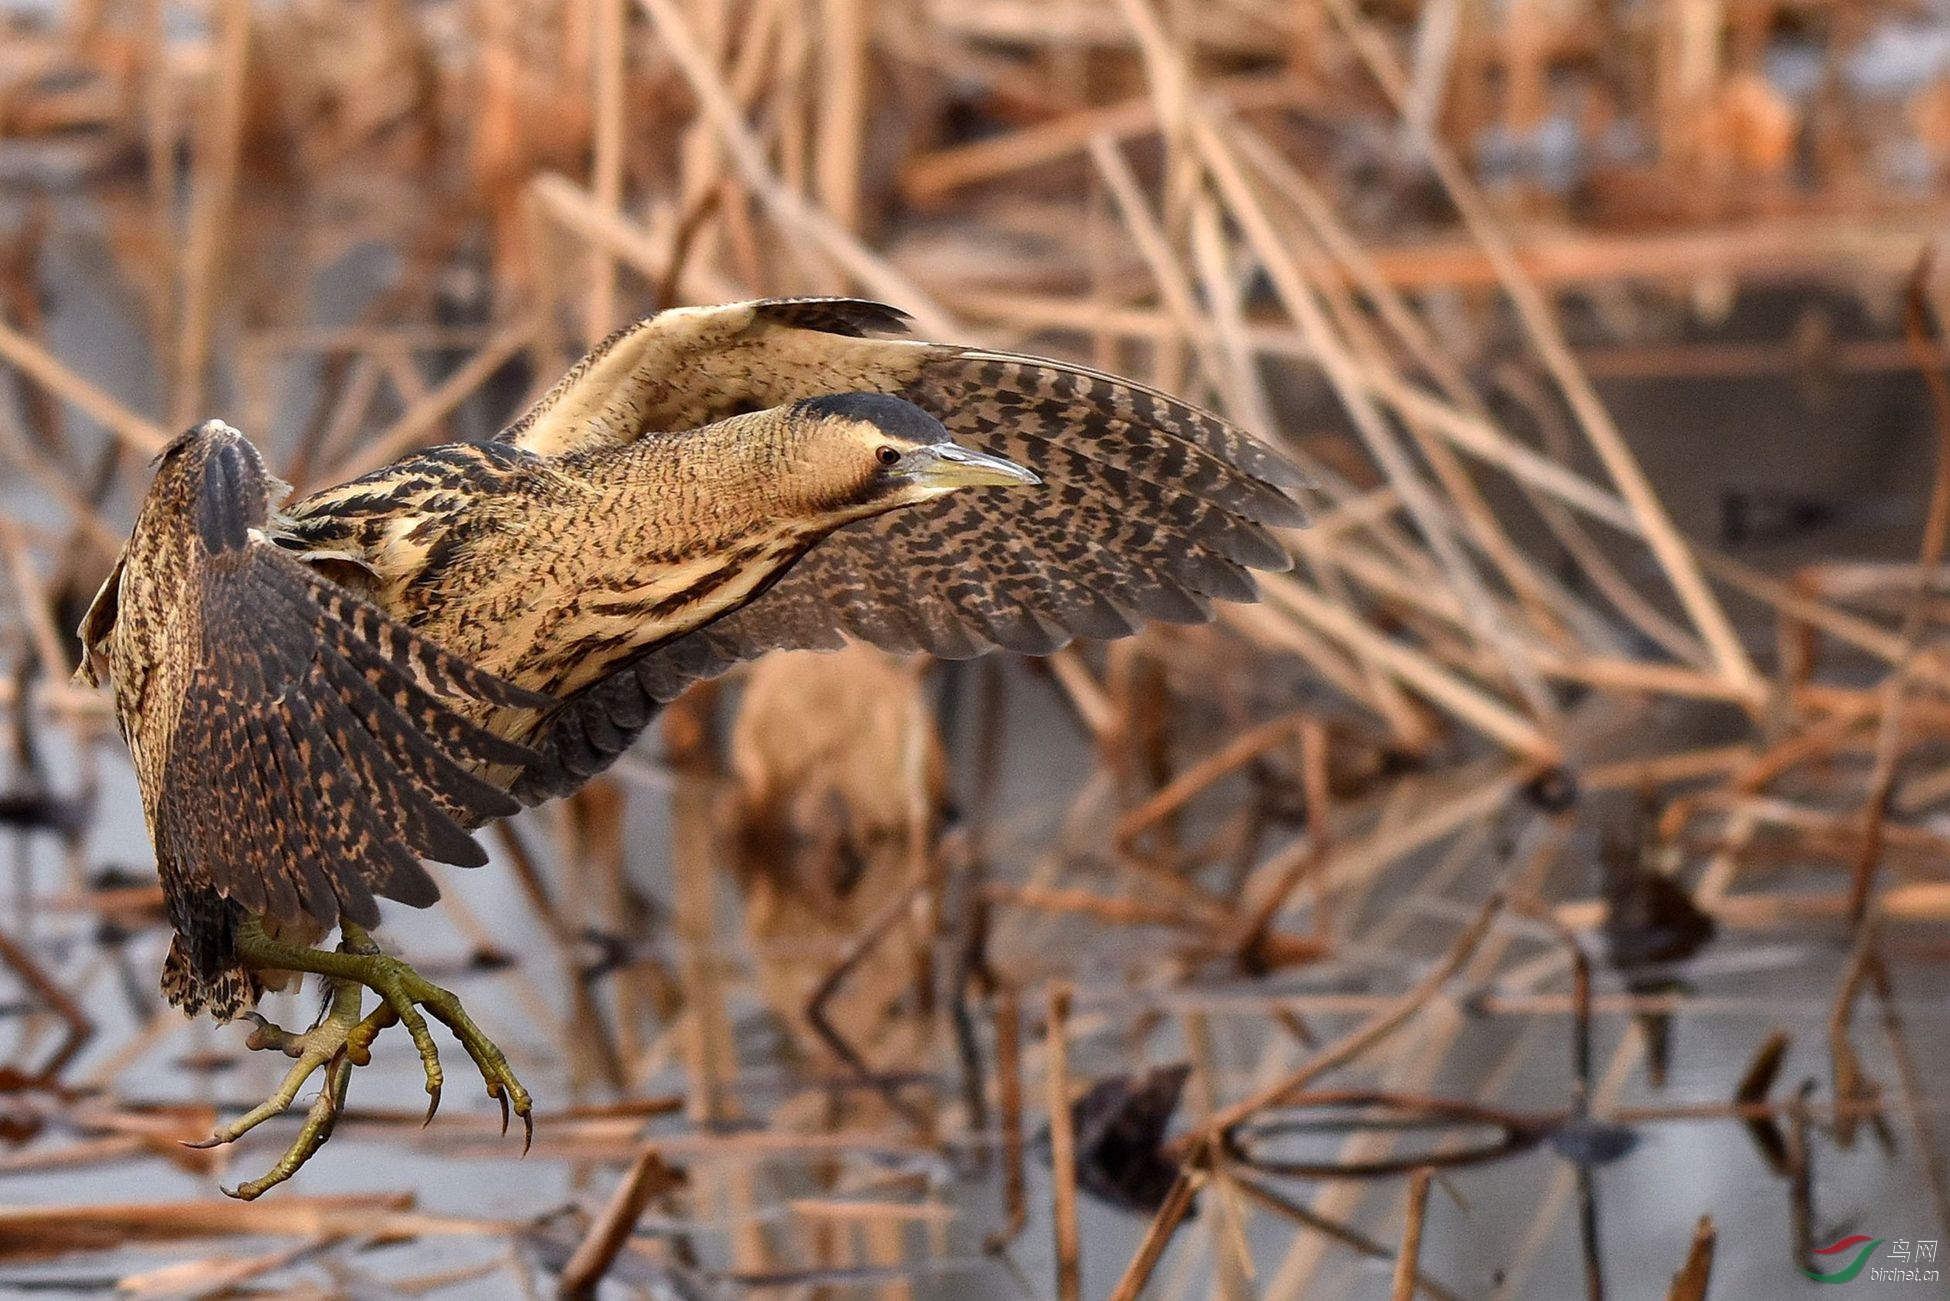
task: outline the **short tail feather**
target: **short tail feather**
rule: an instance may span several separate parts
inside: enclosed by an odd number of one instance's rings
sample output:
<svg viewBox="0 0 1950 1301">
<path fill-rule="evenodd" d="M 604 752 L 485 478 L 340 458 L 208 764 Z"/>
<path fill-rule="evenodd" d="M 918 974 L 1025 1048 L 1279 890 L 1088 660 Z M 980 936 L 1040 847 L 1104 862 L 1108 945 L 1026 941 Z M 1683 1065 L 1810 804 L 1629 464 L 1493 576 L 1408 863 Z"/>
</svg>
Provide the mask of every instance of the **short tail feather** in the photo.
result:
<svg viewBox="0 0 1950 1301">
<path fill-rule="evenodd" d="M 174 938 L 163 965 L 161 987 L 166 1000 L 192 1018 L 205 1009 L 219 1022 L 227 1022 L 257 1003 L 264 987 L 254 973 L 240 962 L 205 969 L 192 960 L 184 940 L 179 936 Z"/>
<path fill-rule="evenodd" d="M 235 934 L 238 912 L 234 905 L 211 890 L 192 890 L 169 896 L 167 902 L 176 931 L 162 968 L 161 989 L 167 1001 L 192 1017 L 206 1010 L 219 1022 L 226 1022 L 256 1004 L 265 987 L 256 974 L 242 962 L 236 951 Z"/>
</svg>

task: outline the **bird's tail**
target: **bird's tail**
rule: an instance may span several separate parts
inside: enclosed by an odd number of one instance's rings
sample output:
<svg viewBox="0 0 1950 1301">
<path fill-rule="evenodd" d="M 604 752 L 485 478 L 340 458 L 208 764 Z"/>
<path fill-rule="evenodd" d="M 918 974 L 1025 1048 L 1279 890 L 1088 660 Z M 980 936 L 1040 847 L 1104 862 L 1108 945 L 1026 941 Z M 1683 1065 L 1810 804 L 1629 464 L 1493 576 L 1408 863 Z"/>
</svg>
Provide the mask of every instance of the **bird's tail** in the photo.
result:
<svg viewBox="0 0 1950 1301">
<path fill-rule="evenodd" d="M 161 988 L 166 1000 L 190 1017 L 206 1010 L 220 1023 L 255 1005 L 264 988 L 256 974 L 241 961 L 235 947 L 236 907 L 213 891 L 197 889 L 169 899 L 171 918 L 176 930 L 162 969 Z"/>
<path fill-rule="evenodd" d="M 161 985 L 166 1001 L 183 1010 L 187 1017 L 207 1009 L 218 1022 L 227 1022 L 256 1003 L 262 992 L 262 986 L 253 973 L 239 961 L 211 969 L 203 967 L 192 959 L 184 938 L 174 937 L 163 966 Z"/>
</svg>

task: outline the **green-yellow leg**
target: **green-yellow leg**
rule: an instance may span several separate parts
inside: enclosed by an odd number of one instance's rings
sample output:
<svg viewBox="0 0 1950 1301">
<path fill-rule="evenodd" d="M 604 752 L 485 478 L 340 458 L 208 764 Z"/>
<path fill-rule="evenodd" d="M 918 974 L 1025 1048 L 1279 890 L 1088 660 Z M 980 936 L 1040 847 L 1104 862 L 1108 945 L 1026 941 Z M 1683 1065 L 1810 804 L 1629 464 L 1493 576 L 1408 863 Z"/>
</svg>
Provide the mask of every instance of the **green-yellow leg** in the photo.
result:
<svg viewBox="0 0 1950 1301">
<path fill-rule="evenodd" d="M 245 1182 L 234 1189 L 222 1189 L 228 1196 L 245 1201 L 253 1200 L 269 1189 L 290 1179 L 329 1138 L 344 1107 L 352 1069 L 356 1064 L 349 1049 L 333 1056 L 326 1065 L 326 1084 L 311 1107 L 296 1139 L 269 1172 L 259 1178 Z"/>
<path fill-rule="evenodd" d="M 488 1095 L 501 1103 L 505 1133 L 511 1111 L 523 1118 L 528 1140 L 532 1140 L 532 1101 L 500 1050 L 467 1015 L 456 995 L 427 981 L 403 960 L 381 953 L 366 930 L 344 922 L 339 953 L 301 947 L 268 938 L 253 921 L 238 933 L 238 954 L 253 967 L 316 973 L 334 981 L 353 981 L 378 993 L 384 1003 L 366 1020 L 380 1030 L 396 1021 L 404 1025 L 422 1057 L 430 1103 L 429 1120 L 438 1104 L 443 1078 L 438 1055 L 420 1006 L 453 1032 L 482 1074 Z"/>
<path fill-rule="evenodd" d="M 287 1179 L 328 1140 L 343 1104 L 352 1066 L 368 1062 L 370 1044 L 383 1025 L 376 1017 L 360 1019 L 363 988 L 354 982 L 335 983 L 328 1008 L 316 1026 L 301 1034 L 292 1034 L 256 1016 L 258 1026 L 247 1043 L 253 1049 L 277 1049 L 298 1060 L 267 1100 L 230 1124 L 220 1127 L 209 1139 L 186 1146 L 208 1148 L 231 1142 L 291 1107 L 306 1080 L 322 1068 L 326 1071 L 326 1086 L 312 1107 L 295 1141 L 268 1175 L 225 1192 L 242 1200 L 250 1200 Z"/>
<path fill-rule="evenodd" d="M 471 1021 L 456 996 L 424 979 L 402 960 L 380 953 L 369 934 L 354 924 L 344 923 L 338 952 L 305 948 L 269 938 L 255 921 L 249 921 L 236 937 L 239 956 L 254 968 L 322 974 L 333 986 L 331 1007 L 320 1024 L 304 1034 L 293 1034 L 261 1020 L 249 1042 L 252 1048 L 278 1048 L 299 1060 L 281 1085 L 267 1101 L 196 1147 L 228 1143 L 290 1106 L 307 1077 L 326 1067 L 327 1084 L 295 1142 L 268 1176 L 240 1187 L 234 1195 L 248 1199 L 289 1178 L 328 1138 L 342 1104 L 352 1068 L 370 1061 L 370 1045 L 379 1032 L 394 1023 L 404 1024 L 422 1058 L 431 1121 L 440 1101 L 444 1073 L 421 1007 L 450 1028 L 480 1070 L 489 1095 L 501 1103 L 505 1133 L 511 1112 L 522 1117 L 525 1129 L 524 1154 L 532 1137 L 531 1098 L 496 1045 Z M 370 1015 L 360 1019 L 363 989 L 372 988 L 383 1001 Z"/>
</svg>

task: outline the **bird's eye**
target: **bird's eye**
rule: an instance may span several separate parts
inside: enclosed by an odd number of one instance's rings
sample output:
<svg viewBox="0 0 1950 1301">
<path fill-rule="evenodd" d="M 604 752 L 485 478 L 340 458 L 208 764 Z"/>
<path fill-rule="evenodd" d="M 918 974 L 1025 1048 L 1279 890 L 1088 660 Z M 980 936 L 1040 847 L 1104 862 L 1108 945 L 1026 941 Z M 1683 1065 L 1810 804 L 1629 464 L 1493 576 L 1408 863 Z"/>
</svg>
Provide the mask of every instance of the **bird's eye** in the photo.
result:
<svg viewBox="0 0 1950 1301">
<path fill-rule="evenodd" d="M 890 445 L 881 445 L 875 453 L 877 461 L 882 465 L 890 467 L 896 464 L 901 458 L 901 454 L 898 449 Z"/>
</svg>

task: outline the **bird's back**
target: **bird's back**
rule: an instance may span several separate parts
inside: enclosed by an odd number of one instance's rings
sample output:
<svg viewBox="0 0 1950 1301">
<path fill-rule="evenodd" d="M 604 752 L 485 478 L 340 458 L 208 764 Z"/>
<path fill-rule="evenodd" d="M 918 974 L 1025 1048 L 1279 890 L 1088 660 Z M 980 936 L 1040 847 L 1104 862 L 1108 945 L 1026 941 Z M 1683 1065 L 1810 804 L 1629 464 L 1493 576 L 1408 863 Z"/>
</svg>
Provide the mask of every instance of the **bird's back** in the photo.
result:
<svg viewBox="0 0 1950 1301">
<path fill-rule="evenodd" d="M 82 622 L 83 680 L 94 683 L 103 667 L 113 681 L 118 721 L 129 744 L 152 828 L 171 747 L 203 636 L 204 604 L 198 597 L 212 549 L 209 540 L 243 539 L 266 518 L 247 506 L 254 499 L 268 503 L 276 486 L 253 457 L 217 455 L 208 426 L 200 426 L 174 439 L 158 457 L 158 471 L 140 508 L 129 539 Z"/>
</svg>

